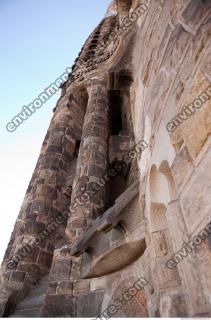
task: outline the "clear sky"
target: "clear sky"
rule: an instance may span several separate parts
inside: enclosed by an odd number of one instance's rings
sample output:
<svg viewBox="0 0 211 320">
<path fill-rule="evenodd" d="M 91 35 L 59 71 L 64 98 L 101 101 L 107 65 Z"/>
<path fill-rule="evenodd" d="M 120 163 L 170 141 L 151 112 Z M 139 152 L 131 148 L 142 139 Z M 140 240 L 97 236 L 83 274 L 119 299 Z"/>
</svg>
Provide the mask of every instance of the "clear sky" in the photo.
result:
<svg viewBox="0 0 211 320">
<path fill-rule="evenodd" d="M 0 0 L 0 87 L 1 109 L 0 126 L 1 148 L 0 164 L 1 176 L 0 193 L 1 197 L 0 206 L 1 211 L 0 230 L 0 261 L 2 259 L 23 199 L 27 187 L 33 172 L 39 153 L 40 148 L 49 124 L 53 109 L 59 96 L 59 93 L 54 96 L 40 109 L 12 133 L 6 132 L 6 124 L 17 114 L 21 111 L 22 106 L 30 104 L 45 88 L 53 82 L 65 71 L 66 67 L 71 67 L 87 37 L 102 19 L 111 0 Z"/>
</svg>

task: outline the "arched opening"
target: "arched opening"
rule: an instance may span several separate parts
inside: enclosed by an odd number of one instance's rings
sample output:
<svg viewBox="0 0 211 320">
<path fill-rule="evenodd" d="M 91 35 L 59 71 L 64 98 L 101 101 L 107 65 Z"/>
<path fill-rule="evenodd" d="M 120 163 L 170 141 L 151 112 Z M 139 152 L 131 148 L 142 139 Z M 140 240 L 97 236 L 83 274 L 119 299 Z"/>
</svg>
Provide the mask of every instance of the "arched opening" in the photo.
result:
<svg viewBox="0 0 211 320">
<path fill-rule="evenodd" d="M 151 169 L 150 176 L 150 192 L 151 202 L 163 203 L 166 207 L 170 201 L 170 193 L 168 183 L 166 178 L 165 175 L 158 171 L 156 166 L 154 164 Z"/>
<path fill-rule="evenodd" d="M 168 189 L 168 195 L 169 203 L 174 200 L 177 199 L 177 194 L 175 185 L 173 177 L 171 170 L 167 161 L 162 161 L 162 162 L 159 168 L 159 172 L 165 177 L 167 183 Z"/>
<path fill-rule="evenodd" d="M 150 195 L 150 215 L 149 220 L 150 226 L 150 241 L 155 255 L 153 259 L 155 260 L 153 274 L 154 280 L 157 286 L 158 290 L 156 294 L 158 294 L 160 290 L 167 290 L 172 286 L 179 286 L 179 279 L 178 272 L 177 268 L 171 270 L 166 267 L 166 261 L 172 257 L 174 251 L 173 247 L 172 234 L 170 233 L 168 216 L 167 215 L 167 208 L 169 204 L 173 199 L 173 196 L 175 193 L 172 175 L 167 161 L 163 161 L 158 169 L 156 165 L 151 166 L 149 187 Z"/>
</svg>

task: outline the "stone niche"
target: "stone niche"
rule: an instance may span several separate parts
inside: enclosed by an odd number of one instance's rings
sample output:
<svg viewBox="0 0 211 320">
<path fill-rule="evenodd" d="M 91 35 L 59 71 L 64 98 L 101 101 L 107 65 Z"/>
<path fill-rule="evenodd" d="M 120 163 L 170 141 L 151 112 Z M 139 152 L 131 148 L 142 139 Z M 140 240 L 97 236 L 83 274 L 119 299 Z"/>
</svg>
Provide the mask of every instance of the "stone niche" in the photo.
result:
<svg viewBox="0 0 211 320">
<path fill-rule="evenodd" d="M 100 217 L 95 220 L 89 229 L 76 244 L 72 251 L 72 255 L 78 255 L 82 254 L 82 267 L 81 278 L 87 278 L 98 277 L 115 272 L 129 265 L 139 258 L 144 252 L 146 247 L 145 236 L 145 226 L 141 217 L 139 203 L 139 197 L 138 195 L 139 183 L 135 181 L 121 196 L 116 199 L 115 204 L 111 207 Z"/>
</svg>

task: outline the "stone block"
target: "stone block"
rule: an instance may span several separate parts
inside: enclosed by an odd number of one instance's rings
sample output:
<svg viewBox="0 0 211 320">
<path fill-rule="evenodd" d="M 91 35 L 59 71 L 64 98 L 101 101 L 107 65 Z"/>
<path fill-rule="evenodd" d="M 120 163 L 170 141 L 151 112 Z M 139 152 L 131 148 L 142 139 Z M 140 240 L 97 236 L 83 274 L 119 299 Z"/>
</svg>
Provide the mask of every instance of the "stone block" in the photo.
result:
<svg viewBox="0 0 211 320">
<path fill-rule="evenodd" d="M 37 222 L 33 221 L 27 221 L 24 225 L 24 234 L 27 235 L 35 235 L 39 234 L 44 228 L 46 226 L 42 223 Z"/>
<path fill-rule="evenodd" d="M 63 247 L 61 248 L 56 250 L 54 256 L 55 259 L 64 260 L 66 260 L 71 258 L 70 253 L 70 248 L 68 247 Z"/>
<path fill-rule="evenodd" d="M 175 289 L 176 290 L 169 290 L 169 292 L 163 293 L 161 294 L 160 301 L 160 316 L 163 317 L 184 317 L 187 315 L 187 311 L 184 294 L 179 290 Z"/>
<path fill-rule="evenodd" d="M 81 256 L 79 257 L 72 257 L 72 265 L 71 274 L 71 278 L 75 279 L 79 279 L 80 278 L 81 268 L 81 258 L 82 260 Z"/>
<path fill-rule="evenodd" d="M 90 291 L 93 291 L 101 289 L 101 290 L 106 288 L 106 277 L 98 277 L 100 278 L 95 278 L 91 279 L 90 286 Z"/>
<path fill-rule="evenodd" d="M 76 317 L 76 309 L 77 311 L 76 304 L 76 298 L 72 295 L 48 295 L 50 296 L 46 296 L 44 305 L 41 316 L 44 317 L 67 317 L 72 318 Z"/>
<path fill-rule="evenodd" d="M 152 224 L 151 228 L 152 232 L 154 232 L 165 229 L 167 227 L 166 212 L 166 208 L 162 203 L 152 202 L 151 205 L 151 220 L 152 220 L 151 224 Z"/>
<path fill-rule="evenodd" d="M 48 253 L 53 254 L 55 247 L 55 245 L 49 242 L 46 242 L 45 248 Z"/>
<path fill-rule="evenodd" d="M 182 14 L 182 18 L 184 22 L 189 30 L 195 33 L 199 27 L 208 15 L 211 8 L 209 1 L 193 0 L 195 1 L 190 1 L 189 3 L 184 10 Z"/>
<path fill-rule="evenodd" d="M 50 204 L 47 202 L 43 202 L 35 200 L 35 201 L 32 202 L 31 205 L 30 211 L 33 212 L 37 213 L 38 212 L 46 213 L 47 214 L 50 207 Z"/>
<path fill-rule="evenodd" d="M 87 220 L 85 219 L 75 219 L 71 221 L 72 228 L 83 228 L 87 227 Z"/>
<path fill-rule="evenodd" d="M 47 292 L 47 293 L 45 294 L 50 295 L 56 294 L 57 286 L 58 283 L 56 282 L 50 282 L 48 287 Z"/>
<path fill-rule="evenodd" d="M 60 166 L 60 159 L 59 159 L 52 157 L 51 157 L 49 162 L 47 161 L 45 165 L 45 168 L 52 168 L 50 169 L 54 170 L 58 171 Z M 44 166 L 43 167 L 44 169 Z"/>
<path fill-rule="evenodd" d="M 31 262 L 35 263 L 38 255 L 39 253 L 39 249 L 40 248 L 36 247 L 35 248 L 34 247 L 30 253 L 26 253 L 28 254 L 20 260 L 26 262 Z"/>
<path fill-rule="evenodd" d="M 7 272 L 3 274 L 2 277 L 2 281 L 5 282 L 9 281 L 11 273 L 12 272 Z"/>
<path fill-rule="evenodd" d="M 10 281 L 19 282 L 24 282 L 24 280 L 26 276 L 26 272 L 16 271 L 12 271 L 10 279 Z"/>
<path fill-rule="evenodd" d="M 52 254 L 49 253 L 44 251 L 40 251 L 40 252 L 37 259 L 37 263 L 40 267 L 49 269 L 51 267 L 52 257 L 53 257 Z"/>
<path fill-rule="evenodd" d="M 22 270 L 27 272 L 27 280 L 30 284 L 35 285 L 37 284 L 37 280 L 39 279 L 40 273 L 40 268 L 33 264 L 30 264 L 31 268 L 25 267 L 27 268 L 23 267 L 23 263 L 19 263 L 18 268 L 18 270 L 22 271 Z"/>
<path fill-rule="evenodd" d="M 159 231 L 152 233 L 152 235 L 155 251 L 157 256 L 162 256 L 160 257 L 167 255 L 169 249 L 167 244 L 168 242 L 167 235 L 166 237 L 167 230 L 162 230 L 160 231 Z"/>
<path fill-rule="evenodd" d="M 71 265 L 71 260 L 69 259 L 67 260 L 54 260 L 52 263 L 49 279 L 54 281 L 55 280 L 68 280 L 70 279 Z"/>
<path fill-rule="evenodd" d="M 211 157 L 211 153 L 209 150 L 204 156 L 204 158 L 195 170 L 185 187 L 181 195 L 181 203 L 183 210 L 184 217 L 190 234 L 198 224 L 202 221 L 203 217 L 210 212 L 211 207 L 210 196 L 211 188 L 210 184 L 211 178 L 210 161 Z"/>
<path fill-rule="evenodd" d="M 104 293 L 100 291 L 96 291 L 94 294 L 93 292 L 88 294 L 79 296 L 77 300 L 77 312 L 76 317 L 97 317 L 100 313 L 103 299 Z"/>
<path fill-rule="evenodd" d="M 166 50 L 163 57 L 161 68 L 165 68 L 165 70 L 172 70 L 177 71 L 182 60 L 187 51 L 189 43 L 190 38 L 191 40 L 191 35 L 186 32 L 183 27 L 182 27 L 179 23 L 173 31 L 169 39 L 168 46 L 167 44 Z"/>
<path fill-rule="evenodd" d="M 85 280 L 81 279 L 82 280 L 75 281 L 73 284 L 73 292 L 88 292 L 90 289 L 90 281 L 89 279 Z"/>
<path fill-rule="evenodd" d="M 157 280 L 161 289 L 164 289 L 168 287 L 173 287 L 179 285 L 180 281 L 180 280 L 177 268 L 171 269 L 167 268 L 166 263 L 171 256 L 170 254 L 162 257 L 157 257 L 156 260 L 157 264 L 156 270 L 157 276 Z"/>
<path fill-rule="evenodd" d="M 63 137 L 63 134 L 54 132 L 54 134 L 51 134 L 50 139 L 50 144 L 53 145 L 61 145 Z"/>
<path fill-rule="evenodd" d="M 102 168 L 98 166 L 93 164 L 94 165 L 89 165 L 87 169 L 87 175 L 90 176 L 102 177 L 105 172 L 105 169 Z"/>
<path fill-rule="evenodd" d="M 189 155 L 186 147 L 183 147 L 178 154 L 175 159 L 173 164 L 172 165 L 172 172 L 174 179 L 174 181 L 178 190 L 181 190 L 184 184 L 190 176 L 193 171 L 193 165 Z"/>
<path fill-rule="evenodd" d="M 53 145 L 49 145 L 46 151 L 46 154 L 62 154 L 63 148 L 61 146 Z"/>
<path fill-rule="evenodd" d="M 59 282 L 57 288 L 57 294 L 71 294 L 73 291 L 73 285 L 72 281 L 61 281 L 63 282 Z"/>
</svg>

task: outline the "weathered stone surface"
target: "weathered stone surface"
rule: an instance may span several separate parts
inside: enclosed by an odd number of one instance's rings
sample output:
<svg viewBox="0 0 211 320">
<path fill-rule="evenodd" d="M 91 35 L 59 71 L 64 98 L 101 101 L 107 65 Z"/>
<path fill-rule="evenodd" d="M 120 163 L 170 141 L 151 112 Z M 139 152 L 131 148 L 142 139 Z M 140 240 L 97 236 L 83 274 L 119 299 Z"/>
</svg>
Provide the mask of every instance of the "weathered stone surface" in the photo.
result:
<svg viewBox="0 0 211 320">
<path fill-rule="evenodd" d="M 48 270 L 50 268 L 52 260 L 52 254 L 44 251 L 40 251 L 40 252 L 37 259 L 37 263 L 40 267 L 45 268 Z"/>
<path fill-rule="evenodd" d="M 71 294 L 73 291 L 73 283 L 70 281 L 61 281 L 58 285 L 57 290 L 57 294 Z"/>
<path fill-rule="evenodd" d="M 24 281 L 26 274 L 27 273 L 23 272 L 13 271 L 11 274 L 10 280 L 12 281 L 19 282 L 24 282 Z"/>
<path fill-rule="evenodd" d="M 90 286 L 90 281 L 89 279 L 87 280 L 79 280 L 74 282 L 73 285 L 73 292 L 89 292 Z"/>
<path fill-rule="evenodd" d="M 192 0 L 164 1 L 118 0 L 111 3 L 105 17 L 88 38 L 77 58 L 67 81 L 61 85 L 62 92 L 57 104 L 47 133 L 42 146 L 40 155 L 6 251 L 1 271 L 0 316 L 9 316 L 17 305 L 14 316 L 37 317 L 96 317 L 102 312 L 111 317 L 186 317 L 211 316 L 211 273 L 210 232 L 203 231 L 211 219 L 210 135 L 211 131 L 210 92 L 210 0 Z M 48 227 L 51 221 L 52 233 L 16 264 L 12 263 L 19 250 Z M 135 292 L 133 286 L 141 276 L 146 278 L 148 285 Z M 141 141 L 146 146 L 138 151 L 133 147 Z M 206 100 L 200 105 L 199 97 Z M 200 231 L 204 238 L 199 237 Z"/>
<path fill-rule="evenodd" d="M 182 149 L 176 157 L 172 167 L 172 171 L 175 183 L 179 191 L 180 190 L 181 190 L 183 185 L 184 185 L 190 176 L 194 169 L 193 170 L 193 165 L 188 153 L 187 148 L 182 148 Z"/>
<path fill-rule="evenodd" d="M 99 315 L 101 308 L 102 303 L 104 294 L 100 291 L 96 291 L 88 294 L 79 296 L 77 302 L 77 310 L 76 317 L 96 317 L 96 315 Z"/>
<path fill-rule="evenodd" d="M 71 265 L 71 260 L 67 259 L 69 260 L 54 260 L 52 263 L 50 275 L 50 280 L 68 280 L 70 279 Z"/>
<path fill-rule="evenodd" d="M 161 295 L 160 304 L 160 313 L 162 317 L 176 317 L 180 316 L 183 317 L 185 316 L 187 311 L 186 308 L 184 301 L 184 297 L 181 297 L 181 293 L 176 290 L 170 290 L 170 292 L 167 292 Z"/>
<path fill-rule="evenodd" d="M 76 299 L 77 298 L 72 295 L 51 295 L 46 297 L 44 305 L 43 311 L 41 314 L 42 317 L 67 317 L 72 318 L 76 317 Z"/>
</svg>

